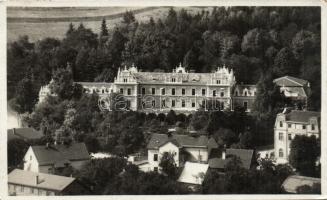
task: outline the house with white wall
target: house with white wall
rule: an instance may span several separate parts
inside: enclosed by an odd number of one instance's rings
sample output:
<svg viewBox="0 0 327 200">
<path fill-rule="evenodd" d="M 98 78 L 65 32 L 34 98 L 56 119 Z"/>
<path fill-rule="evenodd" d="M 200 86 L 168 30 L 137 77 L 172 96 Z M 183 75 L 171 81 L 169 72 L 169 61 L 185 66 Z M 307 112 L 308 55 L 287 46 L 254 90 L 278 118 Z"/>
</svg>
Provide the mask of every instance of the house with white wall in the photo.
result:
<svg viewBox="0 0 327 200">
<path fill-rule="evenodd" d="M 56 170 L 60 170 L 68 166 L 71 166 L 76 169 L 79 169 L 90 160 L 90 156 L 84 143 L 73 143 L 69 145 L 59 144 L 51 144 L 36 146 L 30 146 L 24 157 L 24 170 L 29 171 L 40 173 L 44 173 L 53 174 Z"/>
<path fill-rule="evenodd" d="M 159 165 L 162 155 L 166 152 L 173 153 L 175 161 L 177 167 L 183 166 L 186 161 L 202 163 L 208 163 L 209 155 L 212 149 L 218 148 L 218 145 L 214 139 L 203 135 L 199 136 L 179 135 L 175 134 L 171 135 L 165 134 L 153 134 L 147 146 L 148 150 L 148 162 L 151 170 L 158 171 L 159 169 Z"/>
<path fill-rule="evenodd" d="M 292 140 L 294 139 L 296 135 L 303 135 L 310 136 L 314 135 L 317 138 L 319 138 L 321 133 L 320 124 L 320 112 L 306 111 L 302 111 L 296 110 L 288 111 L 286 108 L 283 112 L 278 114 L 276 118 L 274 129 L 274 147 L 276 162 L 279 163 L 287 163 L 289 159 L 290 149 Z"/>
</svg>

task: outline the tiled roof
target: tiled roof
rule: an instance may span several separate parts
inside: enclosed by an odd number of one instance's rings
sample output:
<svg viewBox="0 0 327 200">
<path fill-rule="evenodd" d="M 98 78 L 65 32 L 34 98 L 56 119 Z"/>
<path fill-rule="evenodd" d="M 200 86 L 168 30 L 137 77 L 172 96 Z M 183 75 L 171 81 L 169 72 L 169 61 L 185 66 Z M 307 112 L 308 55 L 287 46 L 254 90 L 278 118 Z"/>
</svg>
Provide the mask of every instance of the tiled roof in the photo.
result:
<svg viewBox="0 0 327 200">
<path fill-rule="evenodd" d="M 234 155 L 240 158 L 242 162 L 242 166 L 247 169 L 250 169 L 252 159 L 253 155 L 253 150 L 243 149 L 226 149 L 226 159 L 222 159 L 220 155 L 220 157 L 211 157 L 209 160 L 209 164 L 210 168 L 216 168 L 223 169 L 230 159 L 230 156 Z"/>
<path fill-rule="evenodd" d="M 102 87 L 102 86 L 106 87 L 110 87 L 114 84 L 113 83 L 103 82 L 74 82 L 77 83 L 83 86 L 90 87 Z"/>
<path fill-rule="evenodd" d="M 58 167 L 75 160 L 86 160 L 90 159 L 90 157 L 86 147 L 84 143 L 73 143 L 70 145 L 64 145 L 60 144 L 56 145 L 51 145 L 51 146 L 47 148 L 46 146 L 31 146 L 32 149 L 40 165 L 45 165 L 54 164 Z"/>
<path fill-rule="evenodd" d="M 8 136 L 8 140 L 15 138 L 30 139 L 39 139 L 43 137 L 44 136 L 42 132 L 40 131 L 38 131 L 32 128 L 15 128 L 11 129 L 8 129 L 7 132 Z"/>
<path fill-rule="evenodd" d="M 194 163 L 190 162 L 186 162 L 184 166 L 183 170 L 180 176 L 177 181 L 180 182 L 186 183 L 193 184 L 201 185 L 207 172 L 209 165 L 207 164 Z"/>
<path fill-rule="evenodd" d="M 296 193 L 296 189 L 300 186 L 307 185 L 311 186 L 315 183 L 321 183 L 321 179 L 319 178 L 308 177 L 304 176 L 292 175 L 293 176 L 289 176 L 283 183 L 282 186 L 286 192 L 292 193 Z"/>
<path fill-rule="evenodd" d="M 315 117 L 320 118 L 320 112 L 309 111 L 305 111 L 293 110 L 291 112 L 286 114 L 286 121 L 298 122 L 305 123 L 309 123 L 309 119 L 312 117 Z"/>
<path fill-rule="evenodd" d="M 148 144 L 147 148 L 150 149 L 157 149 L 168 141 L 174 141 L 174 143 L 178 143 L 180 147 L 194 147 L 213 148 L 217 148 L 218 146 L 216 142 L 211 138 L 202 135 L 197 137 L 194 137 L 186 135 L 180 135 L 174 134 L 170 137 L 169 138 L 167 134 L 153 134 Z"/>
<path fill-rule="evenodd" d="M 278 78 L 273 81 L 275 83 L 279 86 L 283 86 L 298 87 L 305 86 L 308 82 L 308 81 L 301 79 L 290 76 L 286 76 Z"/>
<path fill-rule="evenodd" d="M 8 183 L 16 184 L 21 185 L 51 190 L 57 191 L 61 191 L 63 190 L 72 183 L 75 179 L 76 178 L 61 176 L 53 175 L 41 173 L 37 173 L 29 171 L 25 171 L 20 169 L 14 169 L 8 176 Z M 38 177 L 38 184 L 37 181 L 37 175 Z"/>
</svg>

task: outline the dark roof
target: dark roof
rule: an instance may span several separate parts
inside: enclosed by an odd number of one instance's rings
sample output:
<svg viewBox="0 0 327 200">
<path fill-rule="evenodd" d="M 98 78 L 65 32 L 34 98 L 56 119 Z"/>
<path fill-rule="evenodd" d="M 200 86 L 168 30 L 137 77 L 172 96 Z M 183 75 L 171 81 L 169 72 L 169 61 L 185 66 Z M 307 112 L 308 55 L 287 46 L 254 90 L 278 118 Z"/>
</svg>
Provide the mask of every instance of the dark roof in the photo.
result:
<svg viewBox="0 0 327 200">
<path fill-rule="evenodd" d="M 230 159 L 230 156 L 236 156 L 240 158 L 242 162 L 242 166 L 247 169 L 250 169 L 251 164 L 253 155 L 253 150 L 245 149 L 226 149 L 226 159 L 222 159 L 221 156 L 217 157 L 210 156 L 209 163 L 209 167 L 212 168 L 216 168 L 223 169 Z"/>
<path fill-rule="evenodd" d="M 71 161 L 82 160 L 86 160 L 90 159 L 90 157 L 86 147 L 84 143 L 72 143 L 70 146 L 61 144 L 55 145 L 50 145 L 50 147 L 42 146 L 31 146 L 32 149 L 38 161 L 39 165 L 45 165 L 54 164 L 58 167 L 62 166 L 66 163 L 68 163 Z"/>
<path fill-rule="evenodd" d="M 309 123 L 309 120 L 311 117 L 315 117 L 320 118 L 320 112 L 309 111 L 305 111 L 293 110 L 291 112 L 286 114 L 286 121 L 298 122 L 305 123 Z"/>
<path fill-rule="evenodd" d="M 260 146 L 256 147 L 257 152 L 258 151 L 265 150 L 269 150 L 274 149 L 274 144 L 270 144 L 272 145 Z"/>
<path fill-rule="evenodd" d="M 73 182 L 75 181 L 75 178 L 62 176 L 54 175 L 49 174 L 32 172 L 19 169 L 14 169 L 8 176 L 8 183 L 16 184 L 26 186 L 45 189 L 57 191 L 62 191 Z M 37 178 L 38 176 L 39 181 L 38 183 L 36 182 Z"/>
<path fill-rule="evenodd" d="M 283 86 L 288 87 L 286 86 L 293 87 L 299 87 L 304 86 L 309 82 L 306 80 L 300 79 L 295 77 L 289 76 L 283 76 L 285 77 L 281 77 L 274 80 L 273 82 L 279 86 Z"/>
<path fill-rule="evenodd" d="M 40 131 L 38 131 L 32 128 L 14 128 L 12 129 L 8 129 L 7 132 L 8 136 L 8 140 L 15 139 L 13 138 L 30 139 L 39 139 L 43 137 L 44 136 L 42 132 Z"/>
<path fill-rule="evenodd" d="M 286 192 L 291 193 L 297 193 L 296 190 L 299 187 L 304 185 L 308 185 L 312 187 L 314 183 L 322 184 L 321 183 L 321 179 L 319 178 L 308 177 L 304 176 L 293 175 L 291 176 L 290 176 L 283 182 L 282 187 Z"/>
<path fill-rule="evenodd" d="M 161 146 L 165 144 L 169 141 L 170 141 L 179 147 L 194 147 L 213 148 L 217 148 L 218 146 L 214 139 L 202 135 L 200 136 L 194 137 L 186 135 L 180 135 L 174 134 L 170 137 L 169 138 L 167 134 L 153 134 L 147 146 L 148 149 L 157 149 Z"/>
</svg>

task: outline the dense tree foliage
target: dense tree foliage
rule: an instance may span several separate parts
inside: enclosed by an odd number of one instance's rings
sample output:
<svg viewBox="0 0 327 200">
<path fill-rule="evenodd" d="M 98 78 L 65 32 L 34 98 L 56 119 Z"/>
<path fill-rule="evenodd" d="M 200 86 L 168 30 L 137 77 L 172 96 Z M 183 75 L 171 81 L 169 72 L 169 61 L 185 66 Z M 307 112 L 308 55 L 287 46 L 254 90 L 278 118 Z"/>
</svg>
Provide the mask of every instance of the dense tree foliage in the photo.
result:
<svg viewBox="0 0 327 200">
<path fill-rule="evenodd" d="M 320 155 L 320 143 L 318 138 L 317 140 L 315 136 L 307 137 L 309 136 L 295 136 L 295 137 L 291 144 L 291 149 L 289 159 L 290 163 L 301 175 L 315 177 L 319 176 L 320 170 L 316 165 L 317 160 Z"/>
</svg>

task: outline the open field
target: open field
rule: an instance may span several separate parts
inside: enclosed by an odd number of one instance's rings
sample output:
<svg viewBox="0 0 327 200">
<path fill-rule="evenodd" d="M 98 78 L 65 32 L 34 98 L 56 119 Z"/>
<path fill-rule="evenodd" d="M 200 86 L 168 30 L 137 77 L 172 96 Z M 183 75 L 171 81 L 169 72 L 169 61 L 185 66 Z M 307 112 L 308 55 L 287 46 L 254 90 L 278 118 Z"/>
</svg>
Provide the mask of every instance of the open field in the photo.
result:
<svg viewBox="0 0 327 200">
<path fill-rule="evenodd" d="M 168 14 L 169 7 L 149 7 L 145 8 L 139 7 L 117 7 L 97 8 L 89 7 L 87 8 L 8 8 L 8 14 L 7 35 L 8 43 L 18 39 L 19 36 L 28 35 L 31 41 L 36 41 L 47 37 L 51 37 L 61 39 L 63 38 L 68 28 L 69 23 L 73 23 L 76 27 L 82 21 L 86 28 L 91 28 L 95 33 L 99 33 L 100 29 L 101 21 L 104 17 L 107 21 L 107 25 L 109 29 L 113 29 L 113 27 L 121 22 L 123 13 L 128 10 L 132 10 L 135 14 L 136 19 L 140 22 L 148 21 L 152 16 L 155 20 L 164 17 Z M 183 9 L 185 9 L 192 13 L 199 12 L 204 9 L 207 10 L 210 8 L 192 7 L 188 7 Z M 178 7 L 174 10 L 179 10 L 183 8 Z"/>
</svg>

